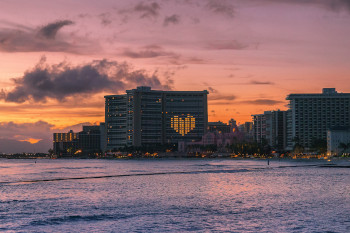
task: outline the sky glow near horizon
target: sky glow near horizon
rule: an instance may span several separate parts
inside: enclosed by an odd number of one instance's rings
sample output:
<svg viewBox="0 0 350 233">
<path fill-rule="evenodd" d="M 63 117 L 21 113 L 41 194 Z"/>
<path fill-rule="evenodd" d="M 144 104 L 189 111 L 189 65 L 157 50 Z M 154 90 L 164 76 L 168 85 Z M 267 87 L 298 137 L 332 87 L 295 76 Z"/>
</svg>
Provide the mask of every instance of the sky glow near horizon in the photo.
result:
<svg viewBox="0 0 350 233">
<path fill-rule="evenodd" d="M 108 0 L 98 1 L 40 1 L 0 0 L 0 152 L 5 152 L 4 144 L 26 149 L 35 144 L 38 151 L 51 146 L 52 132 L 63 131 L 72 128 L 79 131 L 81 124 L 104 122 L 104 95 L 124 93 L 126 89 L 131 89 L 141 85 L 150 86 L 154 89 L 175 90 L 208 90 L 209 121 L 227 121 L 232 118 L 241 123 L 251 120 L 251 114 L 258 114 L 268 110 L 286 109 L 286 96 L 290 93 L 319 93 L 323 87 L 334 87 L 341 92 L 350 92 L 349 76 L 350 72 L 350 1 L 346 0 L 207 0 L 117 1 Z"/>
</svg>

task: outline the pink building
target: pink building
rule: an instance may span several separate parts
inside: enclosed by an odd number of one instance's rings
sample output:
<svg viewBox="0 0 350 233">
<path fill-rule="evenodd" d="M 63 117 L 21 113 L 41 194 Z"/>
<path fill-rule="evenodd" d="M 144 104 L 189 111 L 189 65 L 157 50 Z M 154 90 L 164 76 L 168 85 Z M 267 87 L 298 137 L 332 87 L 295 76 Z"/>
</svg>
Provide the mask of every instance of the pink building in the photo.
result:
<svg viewBox="0 0 350 233">
<path fill-rule="evenodd" d="M 237 129 L 237 126 L 235 126 L 232 131 L 233 132 L 227 133 L 222 133 L 217 131 L 205 133 L 202 138 L 201 141 L 193 142 L 188 142 L 180 141 L 178 145 L 178 148 L 179 152 L 184 152 L 188 150 L 188 149 L 196 151 L 200 151 L 202 146 L 216 145 L 218 149 L 223 149 L 228 145 L 230 145 L 234 143 L 241 142 L 244 140 L 244 134 Z"/>
</svg>

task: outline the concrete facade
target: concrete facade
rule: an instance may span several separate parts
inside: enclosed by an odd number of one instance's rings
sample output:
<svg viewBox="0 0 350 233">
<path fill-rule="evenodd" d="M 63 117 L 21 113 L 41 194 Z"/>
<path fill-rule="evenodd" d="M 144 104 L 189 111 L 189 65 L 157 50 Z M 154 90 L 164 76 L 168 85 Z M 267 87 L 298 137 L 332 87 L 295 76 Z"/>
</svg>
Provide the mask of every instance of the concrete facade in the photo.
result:
<svg viewBox="0 0 350 233">
<path fill-rule="evenodd" d="M 288 149 L 292 151 L 295 140 L 307 150 L 311 147 L 313 140 L 318 139 L 327 140 L 327 130 L 333 127 L 340 126 L 345 127 L 350 126 L 350 93 L 339 93 L 333 88 L 324 88 L 322 94 L 292 94 L 288 95 L 287 100 L 289 100 L 290 113 L 288 116 L 288 123 L 289 127 L 287 133 Z"/>
<path fill-rule="evenodd" d="M 350 151 L 350 128 L 348 127 L 337 127 L 331 129 L 327 131 L 327 155 L 340 155 L 343 153 L 349 153 Z M 341 146 L 342 143 L 344 147 L 345 145 L 345 148 Z"/>
</svg>

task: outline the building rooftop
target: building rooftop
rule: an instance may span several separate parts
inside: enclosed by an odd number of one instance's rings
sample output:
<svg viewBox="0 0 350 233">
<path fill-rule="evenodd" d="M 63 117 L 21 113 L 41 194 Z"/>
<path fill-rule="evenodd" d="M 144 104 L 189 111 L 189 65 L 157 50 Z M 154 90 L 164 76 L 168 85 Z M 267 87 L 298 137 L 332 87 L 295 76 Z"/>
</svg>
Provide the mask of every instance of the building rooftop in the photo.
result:
<svg viewBox="0 0 350 233">
<path fill-rule="evenodd" d="M 167 91 L 161 90 L 152 90 L 151 87 L 145 86 L 140 86 L 135 89 L 130 90 L 126 90 L 127 93 L 134 92 L 162 92 L 169 94 L 208 94 L 210 93 L 206 90 L 200 91 L 177 91 L 165 90 Z M 126 94 L 122 94 L 120 95 L 109 95 L 103 96 L 106 98 L 115 97 L 126 96 Z"/>
<path fill-rule="evenodd" d="M 335 98 L 344 97 L 350 97 L 350 93 L 338 93 L 335 88 L 323 88 L 322 91 L 322 93 L 309 93 L 293 94 L 289 94 L 286 99 L 286 100 L 290 100 L 300 98 L 332 98 L 337 97 Z"/>
<path fill-rule="evenodd" d="M 227 126 L 229 125 L 220 121 L 216 121 L 218 122 L 208 122 L 208 126 L 222 125 Z"/>
</svg>

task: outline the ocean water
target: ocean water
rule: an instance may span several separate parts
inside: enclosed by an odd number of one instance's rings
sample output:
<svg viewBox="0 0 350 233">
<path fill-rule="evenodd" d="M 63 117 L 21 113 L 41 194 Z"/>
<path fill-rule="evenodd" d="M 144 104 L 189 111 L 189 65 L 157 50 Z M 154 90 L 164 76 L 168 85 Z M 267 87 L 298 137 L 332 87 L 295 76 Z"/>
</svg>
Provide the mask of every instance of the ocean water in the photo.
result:
<svg viewBox="0 0 350 233">
<path fill-rule="evenodd" d="M 286 161 L 273 160 L 268 166 L 266 160 L 196 159 L 170 160 L 162 159 L 132 160 L 14 160 L 0 159 L 0 232 L 350 232 L 350 159 L 328 161 L 324 160 Z"/>
</svg>

